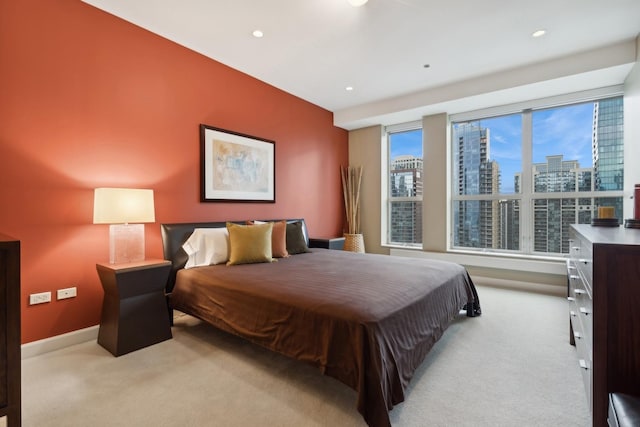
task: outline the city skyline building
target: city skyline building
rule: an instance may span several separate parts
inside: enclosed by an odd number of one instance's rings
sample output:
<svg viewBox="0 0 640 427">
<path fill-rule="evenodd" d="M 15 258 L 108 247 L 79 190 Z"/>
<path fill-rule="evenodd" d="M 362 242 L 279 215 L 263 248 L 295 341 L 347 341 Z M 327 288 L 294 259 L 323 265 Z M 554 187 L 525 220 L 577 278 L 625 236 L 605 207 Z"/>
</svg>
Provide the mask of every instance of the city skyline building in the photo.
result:
<svg viewBox="0 0 640 427">
<path fill-rule="evenodd" d="M 534 252 L 569 253 L 569 226 L 579 220 L 576 216 L 577 208 L 577 198 L 536 198 L 533 203 L 534 215 Z M 577 160 L 564 160 L 564 155 L 550 155 L 546 157 L 546 162 L 534 163 L 532 167 L 535 193 L 561 193 L 576 192 L 580 188 L 586 188 L 581 183 L 577 182 L 580 177 L 585 178 L 591 175 L 582 173 L 580 175 L 577 171 L 584 171 Z"/>
<path fill-rule="evenodd" d="M 390 220 L 390 241 L 395 243 L 416 244 L 422 243 L 422 203 L 415 201 L 393 201 L 391 205 Z M 423 186 L 423 159 L 410 155 L 401 155 L 392 160 L 390 175 L 390 191 L 392 197 L 417 197 L 422 196 Z"/>
<path fill-rule="evenodd" d="M 490 130 L 475 123 L 462 123 L 455 128 L 453 139 L 455 143 L 455 160 L 454 164 L 455 190 L 458 195 L 468 195 L 495 194 L 499 192 L 500 184 L 500 170 L 498 162 L 490 160 Z M 501 240 L 501 220 L 498 214 L 500 209 L 498 200 L 468 200 L 455 203 L 453 216 L 454 226 L 454 245 L 460 245 L 468 247 L 491 248 L 499 248 Z"/>
</svg>

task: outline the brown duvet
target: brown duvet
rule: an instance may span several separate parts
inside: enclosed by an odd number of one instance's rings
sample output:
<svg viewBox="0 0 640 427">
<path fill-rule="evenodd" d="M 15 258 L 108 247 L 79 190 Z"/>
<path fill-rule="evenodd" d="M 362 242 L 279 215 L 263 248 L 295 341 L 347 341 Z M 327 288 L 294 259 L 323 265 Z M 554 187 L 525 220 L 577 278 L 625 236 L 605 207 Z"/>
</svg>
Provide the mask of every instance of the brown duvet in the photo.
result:
<svg viewBox="0 0 640 427">
<path fill-rule="evenodd" d="M 474 286 L 464 268 L 456 264 L 437 261 L 318 249 L 311 253 L 299 254 L 270 263 L 228 266 L 220 265 L 180 270 L 170 301 L 173 308 L 195 316 L 220 328 L 280 353 L 318 366 L 323 373 L 339 380 L 358 392 L 358 409 L 370 426 L 390 426 L 388 411 L 404 399 L 404 391 L 416 369 L 455 316 L 466 306 L 471 317 L 481 312 Z"/>
</svg>

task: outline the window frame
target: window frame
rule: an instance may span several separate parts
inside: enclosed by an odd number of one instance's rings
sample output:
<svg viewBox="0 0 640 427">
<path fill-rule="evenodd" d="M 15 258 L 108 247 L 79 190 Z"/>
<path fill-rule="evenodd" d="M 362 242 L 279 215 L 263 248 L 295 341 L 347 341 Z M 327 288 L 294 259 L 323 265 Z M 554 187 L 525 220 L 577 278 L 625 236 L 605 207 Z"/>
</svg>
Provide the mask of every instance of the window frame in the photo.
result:
<svg viewBox="0 0 640 427">
<path fill-rule="evenodd" d="M 568 254 L 552 252 L 543 252 L 535 251 L 535 226 L 533 206 L 536 199 L 580 199 L 587 198 L 596 199 L 612 197 L 623 197 L 624 189 L 610 191 L 582 191 L 564 192 L 534 192 L 532 167 L 533 163 L 533 112 L 542 110 L 599 101 L 624 96 L 623 87 L 619 85 L 611 87 L 540 99 L 508 105 L 450 115 L 448 119 L 448 139 L 449 191 L 450 195 L 447 208 L 448 233 L 447 250 L 453 252 L 478 252 L 497 255 L 505 254 L 519 256 L 563 258 Z M 455 123 L 465 123 L 510 115 L 519 113 L 522 117 L 522 139 L 521 143 L 522 157 L 522 173 L 519 193 L 464 195 L 458 195 L 455 187 L 456 179 L 453 175 L 455 170 L 455 157 L 453 147 L 453 127 Z M 455 246 L 454 203 L 468 200 L 520 200 L 519 212 L 520 232 L 518 250 L 509 250 Z"/>
<path fill-rule="evenodd" d="M 424 135 L 422 121 L 419 120 L 386 126 L 384 127 L 383 138 L 385 142 L 385 147 L 383 159 L 383 171 L 382 175 L 383 185 L 383 222 L 384 226 L 381 234 L 383 246 L 417 249 L 423 249 L 423 242 L 414 244 L 391 241 L 392 220 L 391 213 L 391 207 L 393 202 L 414 202 L 423 203 L 423 195 L 411 197 L 392 197 L 391 184 L 391 141 L 390 139 L 392 134 L 420 130 L 422 133 L 422 151 L 423 169 L 421 173 L 424 180 Z"/>
</svg>

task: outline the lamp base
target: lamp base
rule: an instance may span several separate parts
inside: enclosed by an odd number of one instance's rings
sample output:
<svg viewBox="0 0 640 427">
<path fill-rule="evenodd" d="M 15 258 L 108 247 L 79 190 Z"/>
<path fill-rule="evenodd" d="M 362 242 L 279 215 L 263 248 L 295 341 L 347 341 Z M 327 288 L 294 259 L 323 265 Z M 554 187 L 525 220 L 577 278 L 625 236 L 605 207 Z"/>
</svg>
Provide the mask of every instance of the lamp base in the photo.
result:
<svg viewBox="0 0 640 427">
<path fill-rule="evenodd" d="M 110 256 L 109 260 L 111 264 L 115 264 L 141 261 L 145 260 L 144 230 L 144 224 L 113 224 L 109 226 L 110 242 Z"/>
</svg>

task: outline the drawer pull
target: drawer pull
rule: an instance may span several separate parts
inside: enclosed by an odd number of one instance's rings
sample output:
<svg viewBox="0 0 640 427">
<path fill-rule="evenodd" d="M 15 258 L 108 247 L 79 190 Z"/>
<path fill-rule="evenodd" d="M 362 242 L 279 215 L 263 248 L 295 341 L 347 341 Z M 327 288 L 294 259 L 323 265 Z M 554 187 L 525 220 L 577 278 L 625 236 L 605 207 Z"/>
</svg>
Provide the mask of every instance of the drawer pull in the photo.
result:
<svg viewBox="0 0 640 427">
<path fill-rule="evenodd" d="M 581 359 L 580 358 L 579 363 L 580 368 L 587 370 L 588 370 L 588 366 L 585 360 Z"/>
<path fill-rule="evenodd" d="M 566 268 L 571 271 L 572 270 L 576 270 L 576 267 L 572 265 L 570 265 Z"/>
<path fill-rule="evenodd" d="M 579 309 L 580 313 L 585 314 L 583 315 L 588 315 L 591 313 L 584 307 L 580 307 Z"/>
<path fill-rule="evenodd" d="M 579 275 L 571 275 L 568 277 L 572 280 L 578 280 L 580 279 Z"/>
<path fill-rule="evenodd" d="M 576 317 L 576 313 L 574 311 L 570 311 L 570 315 L 573 317 Z"/>
<path fill-rule="evenodd" d="M 573 297 L 567 297 L 567 300 L 570 302 L 574 302 L 575 300 L 575 298 Z"/>
<path fill-rule="evenodd" d="M 574 338 L 577 339 L 582 339 L 582 335 L 578 332 L 574 332 Z"/>
<path fill-rule="evenodd" d="M 581 295 L 586 294 L 586 291 L 582 289 L 574 289 L 574 294 L 577 295 Z"/>
<path fill-rule="evenodd" d="M 574 246 L 573 245 L 572 250 L 576 251 L 580 251 L 580 247 L 578 246 Z"/>
</svg>

